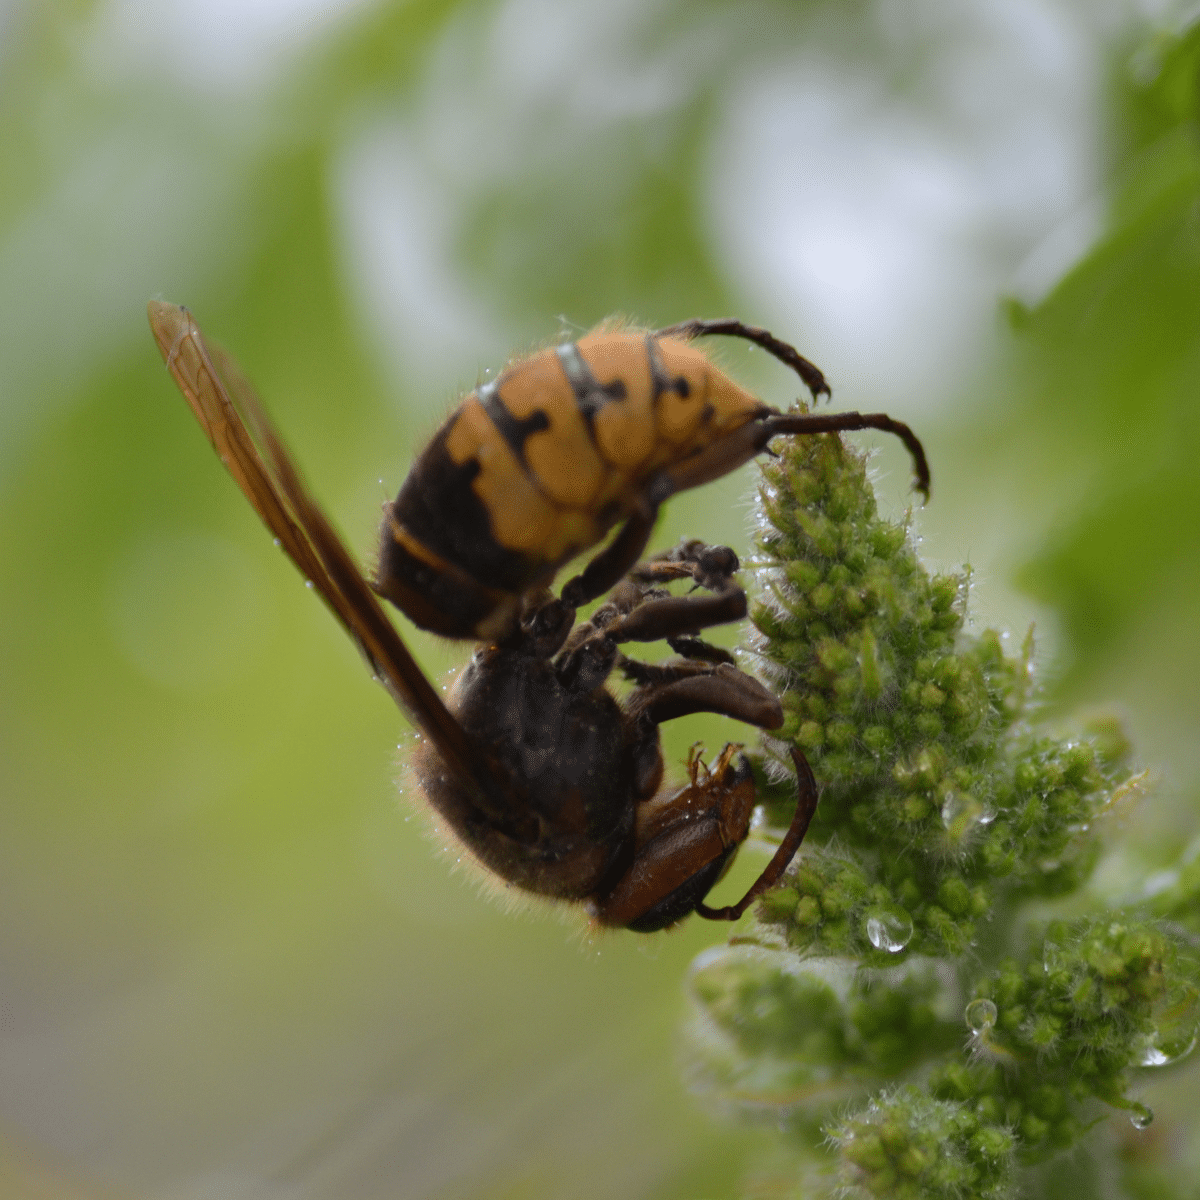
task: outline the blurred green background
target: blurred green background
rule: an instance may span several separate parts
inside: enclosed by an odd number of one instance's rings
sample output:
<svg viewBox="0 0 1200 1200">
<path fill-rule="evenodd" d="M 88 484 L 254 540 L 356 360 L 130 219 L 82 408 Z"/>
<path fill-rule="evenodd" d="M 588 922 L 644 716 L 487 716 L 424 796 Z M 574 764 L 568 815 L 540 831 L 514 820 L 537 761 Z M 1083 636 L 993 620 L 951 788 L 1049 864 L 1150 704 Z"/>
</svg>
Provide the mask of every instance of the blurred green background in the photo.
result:
<svg viewBox="0 0 1200 1200">
<path fill-rule="evenodd" d="M 933 565 L 973 564 L 975 619 L 1022 635 L 1037 620 L 1048 717 L 1115 705 L 1163 782 L 1097 875 L 1096 890 L 1118 898 L 1141 873 L 1176 862 L 1196 832 L 1200 655 L 1200 170 L 1196 38 L 1178 40 L 1185 7 L 1086 0 L 754 0 L 540 0 L 8 2 L 0 11 L 0 1196 L 242 1198 L 731 1196 L 770 1159 L 772 1130 L 722 1124 L 688 1094 L 678 1039 L 687 963 L 726 931 L 696 920 L 671 935 L 582 938 L 579 920 L 503 912 L 439 855 L 395 789 L 406 726 L 224 474 L 162 366 L 143 315 L 151 295 L 187 304 L 254 378 L 314 487 L 360 554 L 370 553 L 380 509 L 455 396 L 517 349 L 621 311 L 652 324 L 726 313 L 769 326 L 825 368 L 839 406 L 887 410 L 920 430 L 934 466 L 933 501 L 914 518 Z M 748 548 L 753 468 L 671 504 L 656 544 L 687 534 Z M 771 402 L 787 405 L 797 390 L 783 370 L 731 345 L 722 361 Z M 909 504 L 904 452 L 883 443 L 876 461 L 885 504 Z M 711 720 L 669 731 L 668 758 L 745 733 Z M 413 634 L 428 671 L 441 677 L 466 651 Z M 750 852 L 724 887 L 736 894 L 762 865 Z"/>
</svg>

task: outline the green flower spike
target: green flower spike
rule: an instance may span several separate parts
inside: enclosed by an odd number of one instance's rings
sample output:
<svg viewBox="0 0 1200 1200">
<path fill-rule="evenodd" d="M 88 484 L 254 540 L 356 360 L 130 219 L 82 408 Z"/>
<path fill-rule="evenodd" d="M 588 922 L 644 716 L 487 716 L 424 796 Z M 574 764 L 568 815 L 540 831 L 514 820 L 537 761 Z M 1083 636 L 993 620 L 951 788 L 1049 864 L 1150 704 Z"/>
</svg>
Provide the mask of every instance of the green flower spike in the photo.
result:
<svg viewBox="0 0 1200 1200">
<path fill-rule="evenodd" d="M 1156 924 L 1150 911 L 1102 913 L 1038 928 L 1026 920 L 1023 901 L 1077 900 L 1100 852 L 1096 820 L 1145 781 L 1129 777 L 1129 745 L 1113 722 L 1098 724 L 1086 738 L 1062 739 L 1038 729 L 1030 718 L 1032 636 L 1011 656 L 996 633 L 964 630 L 968 574 L 929 576 L 918 560 L 906 526 L 880 518 L 861 457 L 832 435 L 790 439 L 764 471 L 754 654 L 782 700 L 786 722 L 756 763 L 769 826 L 786 827 L 795 799 L 788 750 L 803 750 L 822 788 L 819 808 L 801 853 L 778 887 L 766 893 L 727 947 L 707 953 L 693 967 L 693 1041 L 696 1085 L 738 1109 L 773 1112 L 793 1134 L 801 1175 L 862 1196 L 927 1198 L 1013 1196 L 1023 1172 L 1076 1144 L 1103 1115 L 1124 1109 L 1139 1129 L 1153 1116 L 1134 1096 L 1142 1072 L 1186 1057 L 1200 1026 L 1200 966 L 1181 925 Z M 1194 870 L 1160 903 L 1173 915 L 1196 890 Z"/>
</svg>

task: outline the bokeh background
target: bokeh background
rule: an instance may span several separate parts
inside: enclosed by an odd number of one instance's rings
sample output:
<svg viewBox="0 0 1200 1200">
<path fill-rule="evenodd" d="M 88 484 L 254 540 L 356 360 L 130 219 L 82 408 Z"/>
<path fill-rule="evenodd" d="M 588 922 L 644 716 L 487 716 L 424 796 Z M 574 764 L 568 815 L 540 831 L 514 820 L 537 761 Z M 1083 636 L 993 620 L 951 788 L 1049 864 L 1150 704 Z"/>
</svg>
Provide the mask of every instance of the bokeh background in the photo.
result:
<svg viewBox="0 0 1200 1200">
<path fill-rule="evenodd" d="M 1098 873 L 1095 889 L 1115 897 L 1186 852 L 1197 827 L 1200 546 L 1200 165 L 1196 52 L 1187 6 L 1126 0 L 341 0 L 108 0 L 103 3 L 6 1 L 0 22 L 0 1196 L 194 1199 L 730 1197 L 774 1154 L 772 1127 L 723 1123 L 688 1093 L 678 1039 L 687 963 L 725 931 L 697 920 L 671 935 L 588 938 L 553 914 L 503 912 L 438 854 L 395 786 L 406 726 L 224 474 L 163 369 L 144 320 L 150 296 L 186 303 L 254 378 L 314 486 L 359 553 L 370 554 L 381 505 L 457 394 L 519 349 L 620 311 L 657 325 L 696 315 L 738 314 L 793 341 L 830 376 L 838 406 L 887 410 L 918 428 L 934 463 L 934 499 L 913 520 L 933 566 L 973 565 L 975 619 L 1022 635 L 1036 621 L 1048 719 L 1115 706 L 1162 782 Z M 688 534 L 748 548 L 754 468 L 672 503 L 656 543 Z M 771 402 L 787 405 L 797 388 L 781 367 L 731 345 L 722 361 Z M 882 443 L 875 461 L 883 502 L 898 513 L 911 502 L 904 452 Z M 670 759 L 740 732 L 690 721 L 666 740 Z M 441 677 L 464 651 L 412 635 L 431 674 Z M 750 852 L 725 887 L 736 893 L 763 863 Z"/>
</svg>

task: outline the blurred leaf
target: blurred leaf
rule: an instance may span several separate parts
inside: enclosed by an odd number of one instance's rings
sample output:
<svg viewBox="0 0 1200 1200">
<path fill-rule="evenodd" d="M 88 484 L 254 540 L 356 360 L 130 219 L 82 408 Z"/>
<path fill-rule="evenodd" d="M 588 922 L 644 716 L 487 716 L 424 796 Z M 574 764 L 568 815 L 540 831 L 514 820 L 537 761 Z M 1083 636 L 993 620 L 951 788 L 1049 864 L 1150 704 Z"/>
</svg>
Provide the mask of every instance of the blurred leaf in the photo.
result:
<svg viewBox="0 0 1200 1200">
<path fill-rule="evenodd" d="M 1022 324 L 1019 353 L 1024 390 L 1009 419 L 1015 435 L 1041 446 L 1030 455 L 1029 470 L 1055 471 L 1056 455 L 1067 476 L 1077 474 L 1081 486 L 1019 578 L 1023 587 L 1061 611 L 1075 669 L 1066 686 L 1075 690 L 1128 646 L 1135 628 L 1166 594 L 1194 585 L 1200 554 L 1200 246 L 1200 138 L 1196 123 L 1200 76 L 1200 26 L 1165 52 L 1160 71 L 1146 84 L 1127 77 L 1123 93 L 1126 145 L 1118 154 L 1110 230 L 1088 256 Z M 1195 666 L 1198 643 L 1194 628 L 1177 630 L 1177 651 Z"/>
</svg>

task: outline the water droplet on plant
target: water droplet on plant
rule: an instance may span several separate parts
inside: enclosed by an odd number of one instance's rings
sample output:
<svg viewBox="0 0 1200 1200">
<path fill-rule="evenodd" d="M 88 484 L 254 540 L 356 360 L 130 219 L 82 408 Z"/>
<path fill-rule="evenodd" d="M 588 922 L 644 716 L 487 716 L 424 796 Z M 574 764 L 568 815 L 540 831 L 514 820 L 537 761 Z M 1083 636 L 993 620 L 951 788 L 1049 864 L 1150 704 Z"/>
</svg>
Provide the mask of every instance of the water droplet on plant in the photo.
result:
<svg viewBox="0 0 1200 1200">
<path fill-rule="evenodd" d="M 1188 1056 L 1196 1047 L 1197 1039 L 1195 1034 L 1187 1039 L 1161 1041 L 1161 1032 L 1156 1038 L 1156 1042 L 1147 1044 L 1139 1060 L 1139 1065 L 1145 1067 L 1160 1067 L 1174 1064 Z"/>
<path fill-rule="evenodd" d="M 277 547 L 281 547 L 281 539 L 277 537 L 273 539 L 273 544 Z"/>
<path fill-rule="evenodd" d="M 1059 969 L 1063 966 L 1063 955 L 1061 947 L 1056 943 L 1048 940 L 1044 943 L 1043 952 L 1043 967 L 1044 973 L 1048 974 Z"/>
<path fill-rule="evenodd" d="M 913 933 L 913 924 L 907 913 L 892 911 L 878 911 L 867 917 L 866 930 L 869 941 L 875 948 L 891 953 L 898 953 L 906 947 Z"/>
<path fill-rule="evenodd" d="M 312 589 L 314 586 L 314 582 L 311 580 L 305 580 L 305 588 Z"/>
<path fill-rule="evenodd" d="M 1153 1122 L 1154 1116 L 1153 1111 L 1148 1107 L 1139 1103 L 1135 1103 L 1130 1120 L 1135 1129 L 1144 1130 Z"/>
<path fill-rule="evenodd" d="M 949 830 L 959 818 L 963 816 L 966 811 L 965 798 L 958 791 L 949 791 L 946 795 L 941 810 L 942 823 Z"/>
<path fill-rule="evenodd" d="M 998 1016 L 998 1009 L 994 1002 L 985 998 L 977 998 L 968 1003 L 964 1011 L 964 1018 L 967 1025 L 974 1033 L 981 1034 L 993 1028 Z"/>
<path fill-rule="evenodd" d="M 968 794 L 949 788 L 945 793 L 941 811 L 942 823 L 953 838 L 965 838 L 977 826 L 990 824 L 995 818 L 996 814 L 994 809 Z"/>
</svg>

